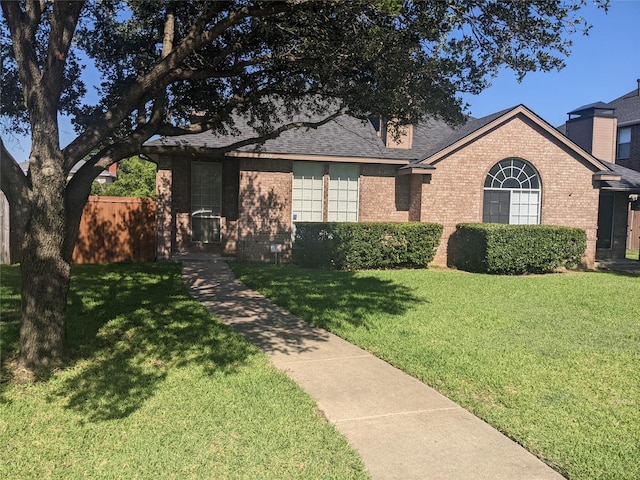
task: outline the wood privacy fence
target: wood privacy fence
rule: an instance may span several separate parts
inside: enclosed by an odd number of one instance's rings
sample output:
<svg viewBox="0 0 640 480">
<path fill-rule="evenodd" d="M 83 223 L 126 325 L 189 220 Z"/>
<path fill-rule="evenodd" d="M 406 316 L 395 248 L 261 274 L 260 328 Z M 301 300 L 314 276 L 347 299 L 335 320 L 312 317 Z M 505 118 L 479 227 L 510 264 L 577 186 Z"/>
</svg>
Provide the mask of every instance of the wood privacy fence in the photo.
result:
<svg viewBox="0 0 640 480">
<path fill-rule="evenodd" d="M 73 263 L 99 263 L 151 261 L 155 259 L 156 225 L 156 200 L 145 198 L 113 197 L 90 197 L 84 209 L 77 240 L 72 259 Z"/>
<path fill-rule="evenodd" d="M 633 250 L 640 250 L 640 210 L 629 210 L 628 224 L 627 237 L 627 248 Z"/>
</svg>

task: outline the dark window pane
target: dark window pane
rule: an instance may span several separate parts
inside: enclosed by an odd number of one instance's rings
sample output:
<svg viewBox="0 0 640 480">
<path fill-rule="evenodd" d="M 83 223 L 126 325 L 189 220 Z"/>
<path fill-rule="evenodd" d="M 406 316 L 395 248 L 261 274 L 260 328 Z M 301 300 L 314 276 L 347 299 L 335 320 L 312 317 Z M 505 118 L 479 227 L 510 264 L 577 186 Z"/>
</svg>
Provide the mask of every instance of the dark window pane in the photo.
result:
<svg viewBox="0 0 640 480">
<path fill-rule="evenodd" d="M 509 191 L 496 191 L 488 190 L 484 192 L 483 217 L 483 223 L 509 223 L 509 215 L 510 193 Z"/>
</svg>

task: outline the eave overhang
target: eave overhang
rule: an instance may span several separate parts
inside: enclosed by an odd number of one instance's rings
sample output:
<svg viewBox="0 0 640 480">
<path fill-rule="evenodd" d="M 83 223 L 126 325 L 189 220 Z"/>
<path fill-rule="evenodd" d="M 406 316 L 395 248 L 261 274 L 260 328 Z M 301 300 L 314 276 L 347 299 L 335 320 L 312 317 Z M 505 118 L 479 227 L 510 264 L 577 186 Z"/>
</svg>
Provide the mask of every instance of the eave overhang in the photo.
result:
<svg viewBox="0 0 640 480">
<path fill-rule="evenodd" d="M 596 181 L 619 181 L 622 179 L 621 175 L 615 173 L 610 171 L 598 171 L 593 174 L 593 180 Z"/>
<path fill-rule="evenodd" d="M 153 157 L 158 156 L 182 154 L 197 156 L 241 158 L 272 159 L 299 161 L 307 161 L 355 163 L 382 164 L 404 166 L 416 161 L 418 159 L 406 159 L 375 157 L 359 157 L 289 153 L 234 150 L 229 151 L 222 148 L 215 148 L 204 146 L 193 146 L 174 144 L 176 145 L 150 146 L 142 146 L 142 153 Z"/>
<path fill-rule="evenodd" d="M 400 167 L 398 170 L 398 175 L 429 175 L 433 173 L 436 169 L 433 165 L 427 164 L 411 164 L 406 166 Z"/>
</svg>

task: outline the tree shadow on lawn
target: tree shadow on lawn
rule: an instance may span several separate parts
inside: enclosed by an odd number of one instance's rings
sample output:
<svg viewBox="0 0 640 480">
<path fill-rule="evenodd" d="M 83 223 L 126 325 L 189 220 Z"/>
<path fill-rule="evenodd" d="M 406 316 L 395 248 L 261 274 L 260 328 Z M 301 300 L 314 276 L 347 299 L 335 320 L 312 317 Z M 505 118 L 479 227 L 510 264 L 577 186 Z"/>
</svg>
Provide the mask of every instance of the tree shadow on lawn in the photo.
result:
<svg viewBox="0 0 640 480">
<path fill-rule="evenodd" d="M 382 315 L 395 316 L 402 315 L 419 304 L 429 301 L 415 295 L 407 286 L 363 272 L 336 271 L 308 269 L 288 265 L 273 267 L 245 264 L 239 264 L 236 268 L 239 279 L 252 288 L 258 288 L 274 302 L 306 320 L 315 326 L 330 330 L 334 327 L 347 324 L 353 327 L 369 328 L 369 321 L 372 317 Z"/>
<path fill-rule="evenodd" d="M 60 398 L 66 399 L 67 407 L 85 415 L 87 421 L 100 421 L 126 417 L 137 409 L 151 396 L 172 368 L 190 365 L 200 366 L 206 374 L 232 373 L 257 351 L 230 328 L 213 319 L 200 304 L 189 296 L 181 278 L 180 266 L 175 264 L 115 264 L 75 266 L 73 270 L 67 317 L 67 341 L 72 361 L 68 368 L 61 372 L 62 380 L 53 390 L 50 401 Z"/>
</svg>

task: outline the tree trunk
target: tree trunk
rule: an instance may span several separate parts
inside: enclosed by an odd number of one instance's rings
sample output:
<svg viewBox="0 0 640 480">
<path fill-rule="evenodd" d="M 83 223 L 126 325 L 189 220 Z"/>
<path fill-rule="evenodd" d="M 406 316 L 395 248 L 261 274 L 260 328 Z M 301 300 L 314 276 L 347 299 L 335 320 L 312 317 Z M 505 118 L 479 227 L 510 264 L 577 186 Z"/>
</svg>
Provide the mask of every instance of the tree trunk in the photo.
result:
<svg viewBox="0 0 640 480">
<path fill-rule="evenodd" d="M 22 287 L 22 321 L 20 333 L 20 366 L 32 371 L 61 366 L 64 362 L 66 306 L 70 280 L 70 263 L 64 256 L 65 222 L 64 188 L 65 182 L 62 169 L 49 167 L 55 162 L 46 162 L 47 166 L 36 173 L 40 180 L 34 183 L 31 216 L 26 226 L 21 257 Z"/>
</svg>

